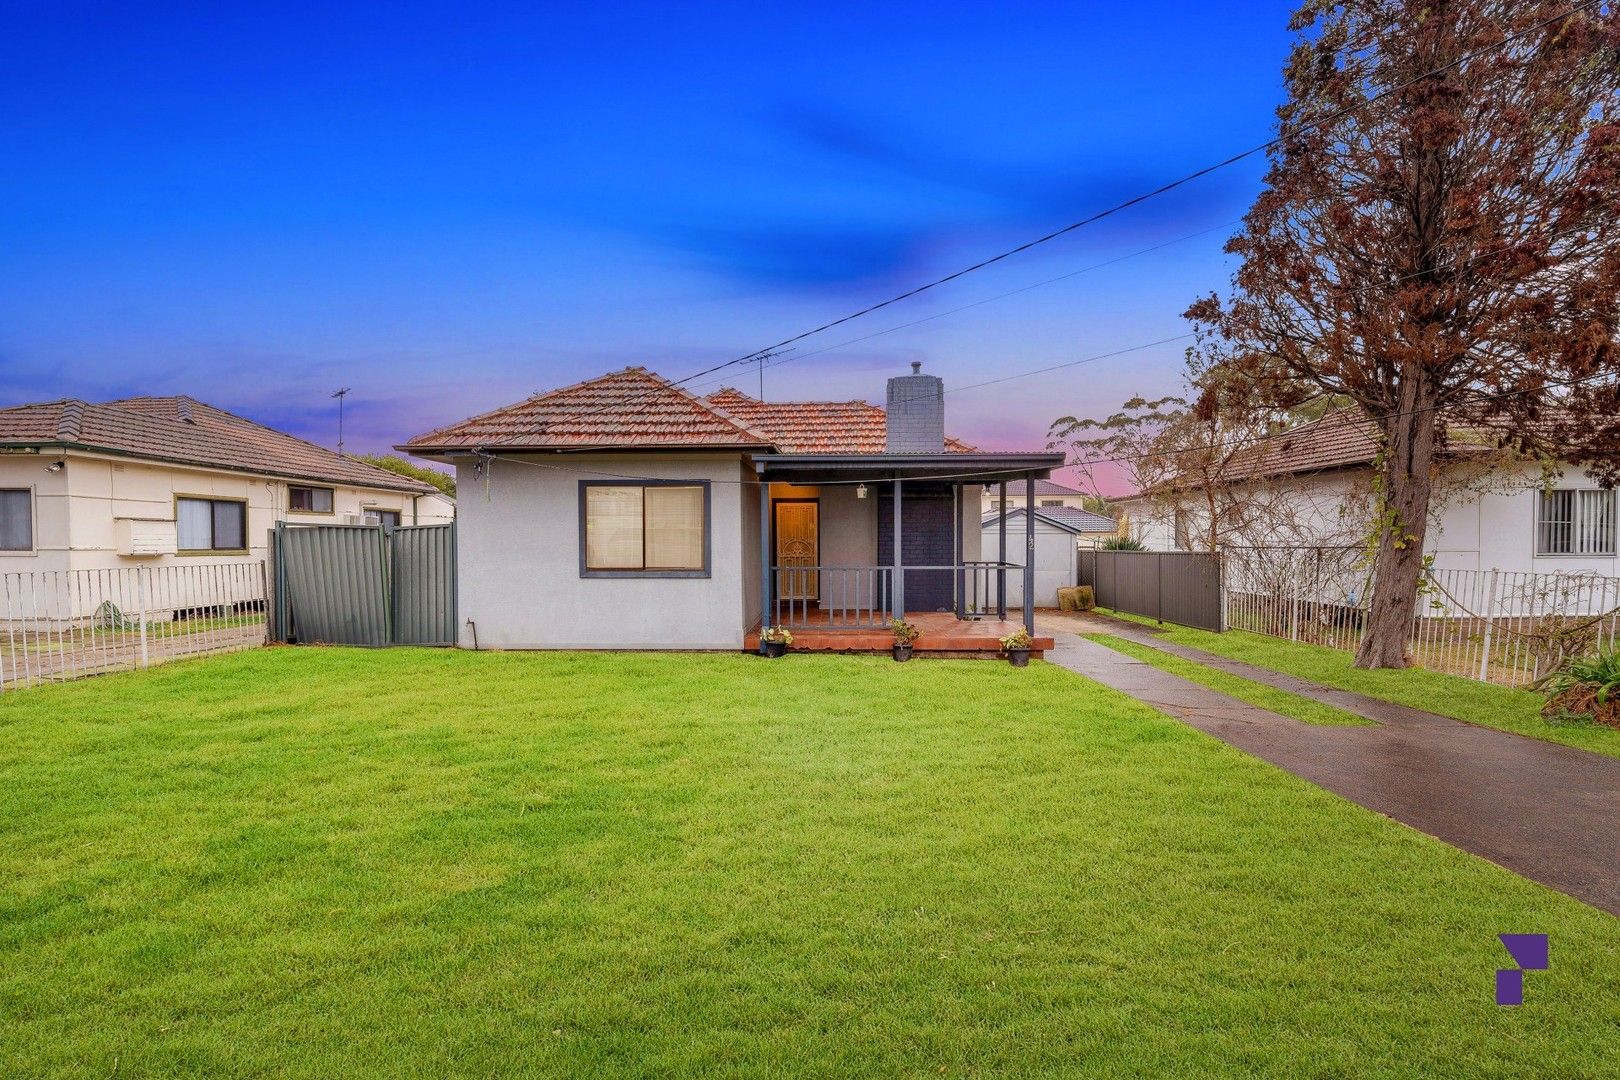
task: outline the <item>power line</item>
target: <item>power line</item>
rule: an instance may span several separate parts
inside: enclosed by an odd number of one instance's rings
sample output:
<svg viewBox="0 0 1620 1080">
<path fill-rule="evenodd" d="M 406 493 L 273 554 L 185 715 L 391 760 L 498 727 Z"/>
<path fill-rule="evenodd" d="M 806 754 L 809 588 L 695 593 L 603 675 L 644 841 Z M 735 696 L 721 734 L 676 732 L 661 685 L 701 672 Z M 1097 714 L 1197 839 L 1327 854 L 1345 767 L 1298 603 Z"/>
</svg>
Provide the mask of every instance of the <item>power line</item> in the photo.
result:
<svg viewBox="0 0 1620 1080">
<path fill-rule="evenodd" d="M 1281 134 L 1152 189 L 970 265 L 863 308 L 744 355 L 701 370 L 668 385 L 676 387 L 754 359 L 937 288 L 1103 220 L 1249 158 L 1299 138 L 1351 114 L 1358 109 L 1381 100 L 1435 76 L 1441 75 L 1474 59 L 1499 50 L 1542 29 L 1598 6 L 1603 0 L 1585 0 L 1580 4 L 1507 36 L 1500 41 L 1462 55 L 1438 67 L 1380 91 L 1364 101 L 1338 109 L 1287 134 Z M 589 413 L 563 417 L 552 423 L 560 423 L 593 415 Z"/>
<path fill-rule="evenodd" d="M 769 366 L 773 367 L 836 350 L 1035 290 L 1145 255 L 1240 224 L 1242 219 L 1235 219 L 1100 262 L 953 308 L 807 352 L 784 355 Z M 704 382 L 705 386 L 720 380 L 715 379 Z"/>
<path fill-rule="evenodd" d="M 570 474 L 636 481 L 666 481 L 745 486 L 758 486 L 758 479 L 736 480 L 722 478 L 657 476 L 646 474 L 628 474 L 545 463 L 519 458 L 500 458 L 513 463 Z M 1159 452 L 1067 460 L 1054 466 L 1053 470 L 1083 465 L 1121 464 L 1222 449 L 1221 443 L 1208 443 Z M 1564 380 L 1551 380 L 1539 387 L 1477 394 L 1472 402 L 1522 396 L 1560 387 L 1571 387 L 1602 379 L 1617 379 L 1617 372 L 1599 372 L 1591 375 Z M 1368 424 L 1456 407 L 1451 405 L 1433 405 L 1363 417 Z M 963 480 L 1000 475 L 1006 470 L 978 469 L 972 471 L 915 478 L 928 481 Z M 480 446 L 467 452 L 487 468 L 497 457 Z M 827 487 L 864 485 L 865 480 L 819 480 L 816 486 Z"/>
</svg>

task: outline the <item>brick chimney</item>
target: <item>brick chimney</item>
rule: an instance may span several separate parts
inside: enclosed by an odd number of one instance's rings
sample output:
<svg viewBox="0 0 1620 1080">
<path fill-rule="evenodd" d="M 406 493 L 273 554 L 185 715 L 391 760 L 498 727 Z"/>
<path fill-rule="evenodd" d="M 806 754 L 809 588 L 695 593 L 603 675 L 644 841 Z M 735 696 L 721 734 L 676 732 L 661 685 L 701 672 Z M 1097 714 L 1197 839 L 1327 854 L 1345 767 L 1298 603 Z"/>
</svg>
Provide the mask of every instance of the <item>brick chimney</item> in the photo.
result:
<svg viewBox="0 0 1620 1080">
<path fill-rule="evenodd" d="M 944 449 L 944 426 L 943 381 L 938 377 L 921 374 L 921 362 L 913 362 L 911 375 L 889 378 L 887 385 L 886 428 L 886 450 L 891 453 L 942 453 Z"/>
</svg>

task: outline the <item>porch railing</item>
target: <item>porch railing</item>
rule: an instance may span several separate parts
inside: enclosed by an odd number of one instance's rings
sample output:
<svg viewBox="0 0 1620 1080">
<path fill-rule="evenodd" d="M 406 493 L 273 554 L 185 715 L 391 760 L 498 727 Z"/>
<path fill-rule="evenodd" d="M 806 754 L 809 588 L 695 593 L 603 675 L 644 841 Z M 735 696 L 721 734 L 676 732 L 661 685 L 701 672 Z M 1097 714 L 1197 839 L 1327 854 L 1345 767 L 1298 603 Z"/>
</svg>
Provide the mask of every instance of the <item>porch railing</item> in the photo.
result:
<svg viewBox="0 0 1620 1080">
<path fill-rule="evenodd" d="M 885 629 L 895 616 L 893 606 L 895 566 L 889 566 L 771 565 L 773 625 L 795 628 Z M 958 617 L 995 614 L 997 618 L 1006 618 L 1007 571 L 1023 572 L 1021 565 L 994 561 L 973 561 L 944 565 L 907 565 L 899 568 L 898 573 L 948 573 L 953 575 L 954 610 Z"/>
</svg>

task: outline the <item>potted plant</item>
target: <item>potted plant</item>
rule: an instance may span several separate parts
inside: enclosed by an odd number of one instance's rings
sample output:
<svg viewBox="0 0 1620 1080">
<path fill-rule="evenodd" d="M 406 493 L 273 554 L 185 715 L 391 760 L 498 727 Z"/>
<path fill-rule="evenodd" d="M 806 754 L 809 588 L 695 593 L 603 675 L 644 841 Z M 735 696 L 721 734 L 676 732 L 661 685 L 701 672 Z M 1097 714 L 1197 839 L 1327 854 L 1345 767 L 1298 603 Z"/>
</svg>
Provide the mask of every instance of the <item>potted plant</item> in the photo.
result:
<svg viewBox="0 0 1620 1080">
<path fill-rule="evenodd" d="M 1011 634 L 999 639 L 1001 645 L 1009 660 L 1012 667 L 1028 667 L 1033 640 L 1027 630 L 1021 628 Z"/>
<path fill-rule="evenodd" d="M 787 629 L 781 626 L 775 626 L 763 629 L 760 636 L 762 647 L 762 655 L 768 658 L 778 658 L 784 655 L 793 642 L 793 637 Z"/>
<path fill-rule="evenodd" d="M 909 660 L 912 655 L 914 643 L 921 634 L 916 626 L 900 618 L 891 621 L 891 628 L 894 638 L 892 653 L 895 661 L 902 662 Z"/>
</svg>

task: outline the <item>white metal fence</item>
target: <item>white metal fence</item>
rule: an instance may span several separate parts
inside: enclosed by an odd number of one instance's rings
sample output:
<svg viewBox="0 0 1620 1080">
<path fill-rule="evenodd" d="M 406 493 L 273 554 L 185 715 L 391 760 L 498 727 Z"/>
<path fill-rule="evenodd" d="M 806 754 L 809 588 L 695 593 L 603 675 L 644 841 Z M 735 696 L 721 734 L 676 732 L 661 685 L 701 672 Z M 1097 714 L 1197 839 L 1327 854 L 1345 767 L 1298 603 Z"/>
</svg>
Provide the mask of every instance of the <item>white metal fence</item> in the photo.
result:
<svg viewBox="0 0 1620 1080">
<path fill-rule="evenodd" d="M 1423 667 L 1510 686 L 1526 686 L 1557 668 L 1569 657 L 1620 647 L 1620 578 L 1577 572 L 1542 573 L 1443 569 L 1426 572 L 1410 637 L 1413 660 Z M 1233 628 L 1343 649 L 1356 649 L 1362 637 L 1370 585 L 1370 564 L 1361 548 L 1272 548 L 1234 547 L 1223 549 L 1228 625 Z"/>
<path fill-rule="evenodd" d="M 265 565 L 256 561 L 226 565 L 172 565 L 157 567 L 0 573 L 0 690 L 75 679 L 111 671 L 140 668 L 183 657 L 235 651 L 265 644 Z"/>
</svg>

